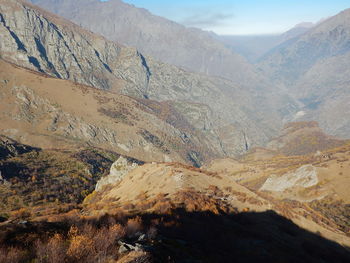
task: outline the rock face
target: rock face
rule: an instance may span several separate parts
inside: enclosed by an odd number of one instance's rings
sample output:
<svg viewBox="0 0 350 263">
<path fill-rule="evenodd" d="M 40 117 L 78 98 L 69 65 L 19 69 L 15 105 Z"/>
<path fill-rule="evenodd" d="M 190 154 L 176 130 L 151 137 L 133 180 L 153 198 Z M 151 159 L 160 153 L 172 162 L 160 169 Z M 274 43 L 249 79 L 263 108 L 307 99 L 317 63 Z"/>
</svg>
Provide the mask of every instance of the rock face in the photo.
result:
<svg viewBox="0 0 350 263">
<path fill-rule="evenodd" d="M 201 115 L 202 107 L 190 106 L 196 104 L 207 105 L 208 112 L 205 130 L 210 144 L 223 155 L 235 155 L 245 152 L 247 148 L 263 144 L 279 130 L 283 116 L 296 110 L 296 106 L 293 100 L 278 93 L 270 94 L 268 99 L 264 90 L 258 87 L 246 89 L 227 80 L 187 72 L 174 66 L 158 62 L 149 57 L 145 57 L 133 48 L 127 48 L 86 31 L 75 25 L 27 3 L 17 0 L 0 0 L 0 10 L 1 14 L 0 31 L 2 40 L 0 44 L 0 54 L 2 58 L 13 63 L 62 79 L 68 79 L 78 83 L 92 86 L 101 89 L 105 89 L 141 99 L 152 99 L 158 101 L 171 101 L 183 104 L 187 112 L 182 111 L 182 115 L 192 127 L 198 126 L 198 121 L 189 116 Z M 85 134 L 95 134 L 90 127 L 85 127 Z M 279 110 L 283 107 L 284 111 Z"/>
<path fill-rule="evenodd" d="M 122 180 L 124 176 L 137 167 L 138 167 L 138 163 L 121 156 L 111 167 L 110 172 L 108 176 L 102 178 L 97 182 L 95 190 L 97 192 L 102 190 L 104 186 L 117 183 L 117 182 Z"/>
<path fill-rule="evenodd" d="M 11 65 L 0 59 L 0 79 L 7 80 L 0 83 L 0 120 L 2 124 L 0 128 L 0 133 L 23 143 L 46 149 L 70 148 L 85 145 L 96 147 L 112 151 L 144 161 L 175 161 L 189 163 L 199 166 L 203 161 L 222 155 L 216 141 L 212 143 L 210 137 L 202 133 L 183 118 L 172 105 L 144 99 L 137 99 L 81 85 L 65 80 L 61 80 Z M 8 149 L 13 144 L 10 139 L 0 144 L 0 154 L 8 155 Z M 2 153 L 2 145 L 6 146 Z"/>
<path fill-rule="evenodd" d="M 326 20 L 299 37 L 291 40 L 276 48 L 263 58 L 259 65 L 263 72 L 270 76 L 273 81 L 282 85 L 302 103 L 301 107 L 305 114 L 297 120 L 315 120 L 319 122 L 321 127 L 328 133 L 348 138 L 350 130 L 350 119 L 345 117 L 350 114 L 350 106 L 348 102 L 350 97 L 349 86 L 350 77 L 349 70 L 350 66 L 349 62 L 350 54 L 350 8 Z"/>
<path fill-rule="evenodd" d="M 36 150 L 40 150 L 33 147 L 17 143 L 17 142 L 7 137 L 3 136 L 0 135 L 0 160 L 5 159 L 9 157 L 13 157 L 23 153 L 30 152 Z M 0 181 L 2 178 L 0 173 L 0 175 Z"/>
<path fill-rule="evenodd" d="M 290 188 L 300 187 L 307 188 L 318 184 L 318 179 L 316 169 L 313 165 L 306 165 L 299 168 L 295 172 L 291 172 L 281 176 L 272 176 L 268 178 L 264 184 L 259 190 L 266 191 L 273 191 L 282 192 Z"/>
<path fill-rule="evenodd" d="M 219 76 L 232 80 L 237 84 L 243 87 L 259 86 L 263 86 L 262 82 L 263 78 L 255 71 L 253 66 L 246 62 L 244 58 L 228 49 L 219 41 L 211 37 L 210 33 L 193 28 L 187 28 L 181 25 L 150 13 L 146 10 L 125 3 L 119 0 L 112 0 L 105 2 L 97 0 L 31 0 L 32 3 L 36 4 L 81 26 L 96 33 L 100 34 L 109 39 L 130 46 L 135 47 L 143 53 L 151 56 L 163 62 L 183 67 L 192 71 Z"/>
</svg>

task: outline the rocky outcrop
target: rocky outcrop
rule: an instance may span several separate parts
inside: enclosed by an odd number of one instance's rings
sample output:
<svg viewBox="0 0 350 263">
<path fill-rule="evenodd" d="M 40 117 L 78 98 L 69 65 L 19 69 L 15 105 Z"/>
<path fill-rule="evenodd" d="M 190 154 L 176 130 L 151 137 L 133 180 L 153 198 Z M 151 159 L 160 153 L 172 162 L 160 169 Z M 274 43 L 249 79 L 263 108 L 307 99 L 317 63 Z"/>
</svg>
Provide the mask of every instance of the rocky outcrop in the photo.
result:
<svg viewBox="0 0 350 263">
<path fill-rule="evenodd" d="M 264 184 L 259 190 L 266 191 L 273 191 L 282 192 L 290 188 L 300 187 L 307 188 L 318 184 L 319 180 L 318 179 L 316 168 L 312 165 L 305 165 L 292 172 L 288 173 L 281 176 L 272 176 L 268 178 Z"/>
<path fill-rule="evenodd" d="M 0 160 L 5 159 L 9 157 L 13 157 L 21 154 L 33 151 L 37 151 L 40 149 L 26 145 L 21 144 L 5 136 L 0 135 Z M 2 180 L 1 173 L 0 174 L 0 181 Z"/>
<path fill-rule="evenodd" d="M 111 185 L 112 185 L 122 180 L 124 176 L 134 169 L 139 166 L 138 162 L 133 161 L 122 156 L 117 160 L 117 161 L 112 164 L 109 175 L 100 179 L 97 183 L 95 189 L 98 192 L 102 190 L 104 186 Z"/>
<path fill-rule="evenodd" d="M 6 79 L 6 82 L 0 82 L 0 120 L 2 124 L 0 128 L 0 133 L 26 144 L 42 148 L 68 148 L 80 146 L 92 146 L 116 152 L 144 161 L 171 162 L 175 161 L 189 163 L 199 166 L 206 160 L 220 156 L 221 152 L 213 144 L 217 142 L 205 139 L 206 135 L 193 127 L 170 105 L 147 99 L 137 99 L 92 88 L 53 78 L 20 68 L 0 60 L 0 79 Z"/>
</svg>

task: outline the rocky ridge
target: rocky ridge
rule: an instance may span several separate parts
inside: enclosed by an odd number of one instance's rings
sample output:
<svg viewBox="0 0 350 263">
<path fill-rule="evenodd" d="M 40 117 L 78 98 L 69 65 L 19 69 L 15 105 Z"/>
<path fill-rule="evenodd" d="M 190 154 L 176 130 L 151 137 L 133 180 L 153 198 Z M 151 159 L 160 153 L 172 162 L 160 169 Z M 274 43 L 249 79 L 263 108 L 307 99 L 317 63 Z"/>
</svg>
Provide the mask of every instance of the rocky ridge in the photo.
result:
<svg viewBox="0 0 350 263">
<path fill-rule="evenodd" d="M 157 16 L 142 8 L 138 8 L 119 0 L 112 0 L 104 2 L 97 0 L 58 0 L 31 0 L 31 2 L 71 21 L 91 31 L 102 35 L 108 39 L 114 41 L 136 48 L 143 53 L 151 56 L 160 61 L 179 66 L 188 70 L 223 77 L 232 80 L 235 84 L 245 88 L 258 87 L 267 87 L 268 83 L 245 59 L 228 48 L 214 38 L 207 32 L 194 28 L 189 28 L 161 17 Z"/>
<path fill-rule="evenodd" d="M 1 60 L 0 79 L 5 80 L 0 83 L 1 94 L 0 99 L 0 119 L 3 125 L 0 129 L 0 133 L 26 144 L 46 149 L 52 148 L 59 149 L 87 145 L 117 152 L 144 161 L 179 161 L 199 165 L 208 158 L 219 156 L 221 152 L 215 152 L 215 146 L 210 146 L 210 139 L 203 141 L 206 135 L 202 134 L 188 123 L 171 105 L 164 105 L 158 102 L 149 100 L 138 100 L 130 97 L 76 84 L 66 80 L 61 80 L 15 66 Z"/>
</svg>

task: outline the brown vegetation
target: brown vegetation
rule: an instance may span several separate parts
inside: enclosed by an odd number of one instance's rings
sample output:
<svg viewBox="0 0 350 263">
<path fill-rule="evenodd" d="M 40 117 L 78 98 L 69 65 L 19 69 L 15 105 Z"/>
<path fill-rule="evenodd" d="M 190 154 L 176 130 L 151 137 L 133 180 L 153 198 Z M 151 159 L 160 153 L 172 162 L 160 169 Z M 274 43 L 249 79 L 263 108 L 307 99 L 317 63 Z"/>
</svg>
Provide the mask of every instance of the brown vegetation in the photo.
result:
<svg viewBox="0 0 350 263">
<path fill-rule="evenodd" d="M 57 213 L 62 213 L 66 204 L 75 205 L 79 204 L 86 196 L 94 190 L 97 180 L 108 173 L 111 165 L 119 155 L 112 153 L 100 151 L 96 149 L 84 149 L 73 151 L 59 151 L 55 150 L 33 151 L 5 159 L 0 161 L 0 171 L 5 183 L 0 185 L 0 209 L 3 214 L 13 212 L 12 218 L 22 218 L 29 217 L 29 209 L 25 210 L 26 208 L 30 208 L 32 214 L 36 210 L 38 215 L 47 213 L 43 211 L 41 213 L 39 207 L 51 206 L 55 207 Z M 39 209 L 31 209 L 36 206 Z"/>
<path fill-rule="evenodd" d="M 66 221 L 63 217 L 60 222 L 48 224 L 44 222 L 34 223 L 27 223 L 23 226 L 9 225 L 0 226 L 0 245 L 1 249 L 0 258 L 0 263 L 7 263 L 11 262 L 15 263 L 32 261 L 45 263 L 78 262 L 114 262 L 120 257 L 124 256 L 125 253 L 119 251 L 120 244 L 119 241 L 124 240 L 128 242 L 136 242 L 140 236 L 144 234 L 144 242 L 156 236 L 156 231 L 154 226 L 144 226 L 143 221 L 141 217 L 133 217 L 127 218 L 123 216 L 114 216 L 106 215 L 98 218 L 94 217 L 86 218 L 76 215 L 73 220 Z"/>
</svg>

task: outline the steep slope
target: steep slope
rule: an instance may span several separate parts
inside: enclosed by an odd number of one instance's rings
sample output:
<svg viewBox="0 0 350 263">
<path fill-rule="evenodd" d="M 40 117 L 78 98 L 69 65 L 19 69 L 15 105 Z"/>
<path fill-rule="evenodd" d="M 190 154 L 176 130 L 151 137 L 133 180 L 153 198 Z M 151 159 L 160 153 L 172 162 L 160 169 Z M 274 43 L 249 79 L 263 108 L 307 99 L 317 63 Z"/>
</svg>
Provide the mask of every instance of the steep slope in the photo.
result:
<svg viewBox="0 0 350 263">
<path fill-rule="evenodd" d="M 248 63 L 240 56 L 234 53 L 218 41 L 214 39 L 206 32 L 193 28 L 187 28 L 174 22 L 168 20 L 154 15 L 145 10 L 125 3 L 119 0 L 111 0 L 106 2 L 102 2 L 98 0 L 59 0 L 32 0 L 31 2 L 70 20 L 85 28 L 102 35 L 111 40 L 119 42 L 129 46 L 135 47 L 143 53 L 151 56 L 161 61 L 171 64 L 183 67 L 189 70 L 228 78 L 243 87 L 253 87 L 251 86 L 263 87 L 263 78 L 257 74 L 252 66 Z"/>
<path fill-rule="evenodd" d="M 287 96 L 271 95 L 268 100 L 261 90 L 250 91 L 235 85 L 230 81 L 198 74 L 190 73 L 173 66 L 158 62 L 149 57 L 145 57 L 133 48 L 127 48 L 86 31 L 67 21 L 22 1 L 14 0 L 7 1 L 1 0 L 1 16 L 0 31 L 3 40 L 0 44 L 0 54 L 2 58 L 13 63 L 48 74 L 52 76 L 100 88 L 122 93 L 130 96 L 161 101 L 172 101 L 182 105 L 183 114 L 192 126 L 200 127 L 198 116 L 205 116 L 206 124 L 201 130 L 206 132 L 214 147 L 223 154 L 233 155 L 245 152 L 247 147 L 262 144 L 278 130 L 281 124 L 281 115 L 285 115 L 295 111 L 295 103 Z M 204 106 L 198 107 L 193 107 L 193 103 Z M 220 135 L 216 130 L 223 130 Z M 280 111 L 282 107 L 287 108 Z"/>
<path fill-rule="evenodd" d="M 272 78 L 275 82 L 283 84 L 289 92 L 302 102 L 304 106 L 303 110 L 304 114 L 299 120 L 317 120 L 325 131 L 332 134 L 344 137 L 348 137 L 350 129 L 350 124 L 349 119 L 345 117 L 350 111 L 349 105 L 347 102 L 349 98 L 349 79 L 350 29 L 350 8 L 328 19 L 298 38 L 289 41 L 276 48 L 263 58 L 259 65 L 263 71 Z"/>
<path fill-rule="evenodd" d="M 193 127 L 170 105 L 164 104 L 149 100 L 145 101 L 84 86 L 65 80 L 61 80 L 20 68 L 0 60 L 0 86 L 1 90 L 0 101 L 0 119 L 2 123 L 0 133 L 18 140 L 23 143 L 42 148 L 70 148 L 81 145 L 91 145 L 121 153 L 145 161 L 169 161 L 174 160 L 192 163 L 198 165 L 204 160 L 218 154 L 215 150 L 215 145 L 210 145 L 210 139 L 202 139 L 207 137 Z"/>
<path fill-rule="evenodd" d="M 94 190 L 96 183 L 102 176 L 106 175 L 111 164 L 120 156 L 116 153 L 92 147 L 60 150 L 44 150 L 24 145 L 9 139 L 4 139 L 13 154 L 9 155 L 5 158 L 0 160 L 0 189 L 1 195 L 0 200 L 1 216 L 8 215 L 20 209 L 28 209 L 28 213 L 35 215 L 43 215 L 62 209 L 72 209 L 68 207 L 78 205 L 89 194 Z"/>
<path fill-rule="evenodd" d="M 293 39 L 289 42 L 283 44 L 265 57 L 261 63 L 261 67 L 275 79 L 286 82 L 288 84 L 294 84 L 309 70 L 317 63 L 325 59 L 339 55 L 343 55 L 349 51 L 349 46 L 350 10 L 345 10 L 337 15 L 328 19 L 298 38 Z"/>
<path fill-rule="evenodd" d="M 283 107 L 287 109 L 282 115 L 294 110 L 297 105 L 293 99 L 282 89 L 277 91 L 272 89 L 272 85 L 268 79 L 242 57 L 233 52 L 209 33 L 193 28 L 188 28 L 165 19 L 151 14 L 146 10 L 134 7 L 119 0 L 114 0 L 102 2 L 98 0 L 80 1 L 65 0 L 53 1 L 32 0 L 31 1 L 84 27 L 107 38 L 136 48 L 143 53 L 151 56 L 160 61 L 179 66 L 191 72 L 198 72 L 213 76 L 218 76 L 232 81 L 232 86 L 238 87 L 250 93 L 249 95 L 261 99 L 258 105 L 266 105 L 269 100 L 268 106 L 274 111 L 279 111 Z M 235 90 L 226 89 L 226 94 L 234 98 L 238 95 Z"/>
</svg>

